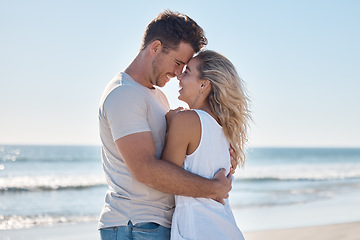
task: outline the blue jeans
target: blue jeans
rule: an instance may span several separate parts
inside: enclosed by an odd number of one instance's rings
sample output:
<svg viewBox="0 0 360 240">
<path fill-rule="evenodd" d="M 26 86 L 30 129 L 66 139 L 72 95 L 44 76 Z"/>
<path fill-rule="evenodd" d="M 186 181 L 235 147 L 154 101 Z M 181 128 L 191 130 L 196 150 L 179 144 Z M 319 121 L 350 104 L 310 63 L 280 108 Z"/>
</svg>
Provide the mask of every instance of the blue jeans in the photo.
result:
<svg viewBox="0 0 360 240">
<path fill-rule="evenodd" d="M 100 229 L 101 240 L 170 240 L 170 229 L 162 226 L 156 223 L 150 222 L 139 223 L 134 225 L 129 221 L 127 226 L 120 226 L 105 228 Z"/>
</svg>

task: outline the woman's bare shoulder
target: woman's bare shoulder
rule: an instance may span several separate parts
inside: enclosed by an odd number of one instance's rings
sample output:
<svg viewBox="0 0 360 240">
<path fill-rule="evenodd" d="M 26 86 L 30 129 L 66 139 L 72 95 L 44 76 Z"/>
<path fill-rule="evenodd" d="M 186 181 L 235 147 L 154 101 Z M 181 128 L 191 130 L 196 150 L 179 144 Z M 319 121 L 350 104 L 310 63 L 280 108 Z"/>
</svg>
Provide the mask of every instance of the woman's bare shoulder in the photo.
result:
<svg viewBox="0 0 360 240">
<path fill-rule="evenodd" d="M 187 110 L 182 110 L 177 112 L 174 117 L 175 124 L 180 124 L 181 126 L 188 125 L 192 125 L 198 123 L 200 123 L 200 121 L 199 117 L 195 111 L 190 109 L 185 109 Z"/>
<path fill-rule="evenodd" d="M 192 145 L 198 143 L 201 135 L 201 124 L 200 119 L 196 112 L 192 110 L 183 110 L 178 112 L 177 112 L 174 117 L 173 121 L 170 127 L 170 130 L 178 137 L 184 139 L 184 140 Z"/>
</svg>

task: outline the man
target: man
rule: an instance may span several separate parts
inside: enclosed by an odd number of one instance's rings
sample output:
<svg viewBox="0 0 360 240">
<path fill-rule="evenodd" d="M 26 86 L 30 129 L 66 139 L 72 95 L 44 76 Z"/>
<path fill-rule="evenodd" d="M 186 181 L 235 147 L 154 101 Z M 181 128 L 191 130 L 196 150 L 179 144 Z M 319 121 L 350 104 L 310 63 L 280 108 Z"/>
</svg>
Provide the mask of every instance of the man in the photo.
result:
<svg viewBox="0 0 360 240">
<path fill-rule="evenodd" d="M 99 111 L 99 121 L 100 135 L 102 142 L 102 156 L 104 172 L 109 188 L 106 194 L 105 205 L 100 217 L 99 229 L 102 239 L 169 239 L 171 222 L 174 205 L 173 194 L 181 195 L 210 198 L 223 202 L 231 188 L 231 180 L 224 175 L 225 170 L 219 171 L 212 180 L 203 178 L 188 172 L 179 167 L 165 161 L 159 160 L 165 142 L 166 124 L 165 114 L 169 111 L 169 105 L 165 96 L 156 86 L 163 87 L 172 78 L 181 73 L 184 66 L 196 52 L 205 46 L 207 42 L 202 29 L 190 18 L 185 15 L 169 11 L 164 11 L 148 25 L 143 37 L 142 45 L 139 53 L 125 71 L 116 75 L 106 88 L 101 101 Z"/>
</svg>

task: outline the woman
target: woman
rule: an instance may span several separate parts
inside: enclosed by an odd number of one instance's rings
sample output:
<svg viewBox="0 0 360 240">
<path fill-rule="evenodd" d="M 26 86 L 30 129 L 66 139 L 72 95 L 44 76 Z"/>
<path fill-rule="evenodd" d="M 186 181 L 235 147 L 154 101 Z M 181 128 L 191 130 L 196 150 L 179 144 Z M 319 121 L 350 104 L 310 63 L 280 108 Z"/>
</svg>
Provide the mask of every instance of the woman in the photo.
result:
<svg viewBox="0 0 360 240">
<path fill-rule="evenodd" d="M 191 110 L 172 112 L 167 113 L 168 129 L 166 142 L 163 152 L 162 159 L 169 161 L 189 171 L 210 179 L 219 169 L 224 168 L 229 172 L 231 166 L 230 162 L 229 145 L 233 147 L 237 156 L 239 165 L 243 166 L 245 161 L 244 146 L 247 140 L 246 131 L 250 117 L 248 107 L 248 99 L 245 94 L 242 82 L 231 62 L 220 54 L 209 50 L 205 50 L 189 61 L 185 71 L 178 77 L 180 89 L 178 98 L 188 104 Z M 187 196 L 175 196 L 176 206 L 172 221 L 171 240 L 184 239 L 219 239 L 223 240 L 232 239 L 244 239 L 242 233 L 237 227 L 227 198 L 224 205 L 211 199 L 185 197 Z"/>
</svg>

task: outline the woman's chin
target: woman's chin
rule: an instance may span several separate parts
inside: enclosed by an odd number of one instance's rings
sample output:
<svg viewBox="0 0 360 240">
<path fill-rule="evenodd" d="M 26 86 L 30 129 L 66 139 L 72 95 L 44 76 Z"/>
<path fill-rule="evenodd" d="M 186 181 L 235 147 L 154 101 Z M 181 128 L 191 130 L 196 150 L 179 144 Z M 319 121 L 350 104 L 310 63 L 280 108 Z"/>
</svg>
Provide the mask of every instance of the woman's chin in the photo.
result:
<svg viewBox="0 0 360 240">
<path fill-rule="evenodd" d="M 179 100 L 186 103 L 187 104 L 188 104 L 181 96 L 180 94 L 178 97 L 178 101 Z"/>
</svg>

